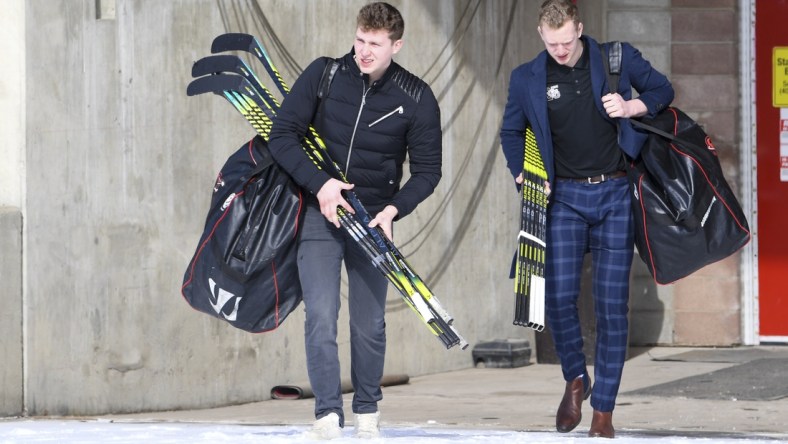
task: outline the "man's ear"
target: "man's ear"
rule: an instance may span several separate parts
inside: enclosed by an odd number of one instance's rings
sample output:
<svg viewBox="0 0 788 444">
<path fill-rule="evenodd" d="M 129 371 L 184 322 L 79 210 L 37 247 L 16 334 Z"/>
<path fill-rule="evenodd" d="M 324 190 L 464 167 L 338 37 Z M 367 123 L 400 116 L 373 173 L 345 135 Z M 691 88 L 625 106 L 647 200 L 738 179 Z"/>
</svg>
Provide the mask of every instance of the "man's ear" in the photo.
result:
<svg viewBox="0 0 788 444">
<path fill-rule="evenodd" d="M 580 22 L 577 27 L 578 37 L 582 36 L 583 26 L 582 22 Z"/>
<path fill-rule="evenodd" d="M 393 54 L 397 54 L 401 49 L 404 43 L 404 42 L 401 38 L 393 43 L 393 48 L 392 50 Z"/>
</svg>

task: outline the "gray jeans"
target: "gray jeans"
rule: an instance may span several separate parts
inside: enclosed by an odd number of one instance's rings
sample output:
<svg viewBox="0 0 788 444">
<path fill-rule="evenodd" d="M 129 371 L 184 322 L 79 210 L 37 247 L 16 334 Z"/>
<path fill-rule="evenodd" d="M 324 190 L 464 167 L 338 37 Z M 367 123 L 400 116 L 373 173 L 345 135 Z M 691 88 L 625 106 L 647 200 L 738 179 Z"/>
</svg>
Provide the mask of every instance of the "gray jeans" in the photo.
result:
<svg viewBox="0 0 788 444">
<path fill-rule="evenodd" d="M 315 398 L 315 418 L 320 418 L 332 412 L 340 416 L 340 425 L 344 426 L 344 421 L 340 366 L 337 343 L 337 323 L 340 306 L 340 272 L 343 259 L 348 277 L 348 300 L 351 353 L 351 379 L 354 390 L 352 409 L 353 413 L 373 413 L 377 411 L 377 402 L 383 398 L 380 383 L 383 373 L 386 340 L 384 315 L 388 280 L 372 264 L 352 238 L 342 228 L 338 229 L 327 222 L 317 208 L 307 205 L 298 248 L 298 265 L 306 312 L 305 331 L 307 366 L 310 382 Z"/>
</svg>

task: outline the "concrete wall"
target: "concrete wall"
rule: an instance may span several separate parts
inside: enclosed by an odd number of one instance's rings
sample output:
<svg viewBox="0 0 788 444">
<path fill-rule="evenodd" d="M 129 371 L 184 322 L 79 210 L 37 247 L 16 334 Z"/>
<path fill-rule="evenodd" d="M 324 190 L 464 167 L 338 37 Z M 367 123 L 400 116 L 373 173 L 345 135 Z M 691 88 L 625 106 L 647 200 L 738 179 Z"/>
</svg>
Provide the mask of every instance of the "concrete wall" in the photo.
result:
<svg viewBox="0 0 788 444">
<path fill-rule="evenodd" d="M 3 304 L 0 310 L 0 353 L 3 363 L 0 367 L 0 416 L 19 415 L 24 412 L 23 343 L 23 293 L 22 214 L 20 209 L 23 203 L 23 187 L 25 172 L 23 157 L 25 138 L 25 13 L 24 0 L 4 0 L 0 17 L 0 52 L 3 56 L 3 69 L 0 78 L 0 163 L 0 280 L 3 286 Z"/>
<path fill-rule="evenodd" d="M 2 138 L 0 142 L 0 200 L 0 206 L 8 206 L 20 208 L 22 204 L 23 188 L 25 174 L 24 167 L 25 124 L 25 5 L 24 0 L 3 0 L 0 18 L 0 52 L 3 58 L 3 67 L 0 81 L 0 134 Z"/>
<path fill-rule="evenodd" d="M 31 273 L 27 285 L 27 410 L 32 414 L 82 414 L 203 407 L 266 399 L 273 384 L 305 380 L 301 309 L 276 332 L 250 335 L 190 309 L 179 294 L 182 275 L 200 236 L 215 174 L 229 154 L 254 135 L 250 127 L 224 100 L 216 96 L 186 97 L 192 62 L 208 54 L 213 37 L 228 30 L 253 33 L 271 48 L 275 36 L 286 51 L 271 49 L 285 79 L 292 83 L 299 69 L 319 55 L 341 55 L 352 47 L 355 13 L 364 2 L 260 2 L 260 11 L 252 1 L 116 1 L 114 14 L 98 15 L 95 0 L 27 1 L 26 29 L 27 77 L 27 155 L 26 269 Z M 512 284 L 507 278 L 516 226 L 517 199 L 496 139 L 510 70 L 540 49 L 534 30 L 534 5 L 525 2 L 481 3 L 458 1 L 430 2 L 398 2 L 407 21 L 406 44 L 397 61 L 429 80 L 442 105 L 445 136 L 444 177 L 434 197 L 398 226 L 398 243 L 456 320 L 456 326 L 471 344 L 496 337 L 530 337 L 531 331 L 512 325 Z M 417 375 L 471 366 L 470 350 L 445 350 L 392 291 L 389 298 L 387 372 Z M 339 350 L 347 358 L 347 332 L 342 331 Z M 261 10 L 271 27 L 263 27 Z M 283 63 L 290 54 L 294 64 Z"/>
<path fill-rule="evenodd" d="M 3 363 L 0 367 L 0 416 L 22 415 L 24 409 L 23 346 L 22 259 L 22 219 L 18 208 L 0 206 L 0 281 L 3 289 L 2 306 L 0 313 L 0 353 Z"/>
<path fill-rule="evenodd" d="M 23 102 L 28 103 L 24 115 L 21 153 L 18 192 L 23 202 L 23 255 L 25 359 L 11 365 L 24 365 L 25 408 L 32 415 L 70 415 L 206 407 L 267 399 L 272 385 L 305 380 L 301 308 L 277 331 L 254 336 L 190 309 L 179 294 L 182 277 L 200 235 L 215 175 L 228 156 L 255 133 L 220 96 L 186 97 L 192 62 L 208 54 L 213 37 L 232 30 L 255 34 L 266 46 L 289 84 L 312 59 L 324 55 L 340 56 L 352 47 L 355 14 L 364 1 L 188 0 L 165 2 L 149 0 L 17 0 L 17 16 L 24 24 Z M 518 199 L 502 157 L 497 136 L 511 69 L 543 49 L 535 30 L 538 2 L 445 0 L 429 2 L 392 1 L 406 16 L 406 44 L 396 60 L 429 82 L 441 103 L 444 132 L 444 177 L 434 195 L 396 227 L 398 244 L 456 320 L 455 325 L 470 344 L 494 338 L 534 338 L 532 331 L 512 325 L 512 284 L 507 277 L 516 237 Z M 470 350 L 445 350 L 391 290 L 388 303 L 386 372 L 419 375 L 472 366 Z M 585 31 L 594 37 L 626 38 L 613 23 L 629 12 L 645 26 L 661 31 L 666 4 L 632 0 L 583 0 Z M 644 34 L 641 39 L 631 38 L 658 67 L 668 66 L 667 45 Z M 671 321 L 651 318 L 646 342 L 671 343 Z M 632 288 L 665 306 L 664 316 L 670 317 L 670 296 L 642 281 Z M 348 363 L 347 328 L 340 331 L 340 353 Z M 635 309 L 632 324 L 642 312 Z"/>
</svg>

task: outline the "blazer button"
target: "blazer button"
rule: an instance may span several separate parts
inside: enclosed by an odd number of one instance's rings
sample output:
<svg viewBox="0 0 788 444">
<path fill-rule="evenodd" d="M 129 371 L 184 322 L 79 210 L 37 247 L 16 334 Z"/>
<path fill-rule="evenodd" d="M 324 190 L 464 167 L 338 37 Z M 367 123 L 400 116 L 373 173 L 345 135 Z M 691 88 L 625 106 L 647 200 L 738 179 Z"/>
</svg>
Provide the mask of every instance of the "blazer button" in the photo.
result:
<svg viewBox="0 0 788 444">
<path fill-rule="evenodd" d="M 389 180 L 389 184 L 392 185 L 396 182 L 393 180 Z"/>
</svg>

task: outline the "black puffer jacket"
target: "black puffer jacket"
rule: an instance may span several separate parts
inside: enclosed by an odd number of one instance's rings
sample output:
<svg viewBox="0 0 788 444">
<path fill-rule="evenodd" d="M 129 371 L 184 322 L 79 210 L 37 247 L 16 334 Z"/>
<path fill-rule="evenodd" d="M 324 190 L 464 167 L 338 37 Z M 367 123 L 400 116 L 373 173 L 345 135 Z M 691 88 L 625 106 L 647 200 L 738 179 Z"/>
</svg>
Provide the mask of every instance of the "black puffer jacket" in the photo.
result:
<svg viewBox="0 0 788 444">
<path fill-rule="evenodd" d="M 361 201 L 373 216 L 387 205 L 392 203 L 398 210 L 398 218 L 406 216 L 433 191 L 441 177 L 442 136 L 439 107 L 431 90 L 427 84 L 392 61 L 383 77 L 369 86 L 368 77 L 360 72 L 351 52 L 341 59 L 327 96 L 319 106 L 317 94 L 325 67 L 332 59 L 324 57 L 312 62 L 294 84 L 279 110 L 270 135 L 270 150 L 277 162 L 303 187 L 315 195 L 330 177 L 336 177 L 331 168 L 319 169 L 304 153 L 300 142 L 311 122 L 326 143 L 331 158 L 340 165 Z M 406 153 L 409 158 L 410 176 L 400 190 Z"/>
</svg>

